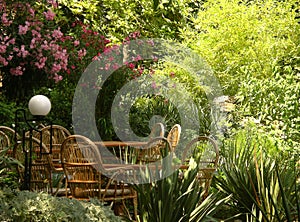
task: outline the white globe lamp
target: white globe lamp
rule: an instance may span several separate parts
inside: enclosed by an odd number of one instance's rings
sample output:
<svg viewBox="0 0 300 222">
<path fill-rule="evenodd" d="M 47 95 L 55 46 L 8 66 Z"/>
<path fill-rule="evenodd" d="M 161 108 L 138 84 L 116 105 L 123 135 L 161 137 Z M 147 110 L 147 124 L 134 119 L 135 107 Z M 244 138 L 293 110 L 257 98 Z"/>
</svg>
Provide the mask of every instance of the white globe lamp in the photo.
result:
<svg viewBox="0 0 300 222">
<path fill-rule="evenodd" d="M 51 108 L 51 103 L 47 96 L 41 95 L 36 95 L 31 98 L 28 105 L 30 113 L 34 116 L 45 116 L 50 112 Z"/>
</svg>

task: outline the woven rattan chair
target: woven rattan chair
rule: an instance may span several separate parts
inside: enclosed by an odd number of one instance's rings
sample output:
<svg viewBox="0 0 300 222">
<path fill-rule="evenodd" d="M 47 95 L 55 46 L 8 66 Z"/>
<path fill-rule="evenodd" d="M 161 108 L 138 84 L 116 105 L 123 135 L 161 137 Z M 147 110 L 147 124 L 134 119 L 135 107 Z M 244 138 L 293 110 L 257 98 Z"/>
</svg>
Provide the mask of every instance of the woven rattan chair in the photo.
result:
<svg viewBox="0 0 300 222">
<path fill-rule="evenodd" d="M 138 156 L 138 163 L 144 164 L 156 162 L 160 161 L 163 158 L 169 154 L 172 150 L 172 148 L 170 142 L 164 137 L 157 137 L 152 139 L 144 146 L 144 147 L 140 149 Z"/>
<path fill-rule="evenodd" d="M 181 165 L 188 165 L 191 157 L 195 159 L 198 165 L 199 173 L 198 171 L 197 179 L 199 180 L 200 184 L 204 188 L 204 192 L 203 199 L 207 197 L 209 192 L 210 185 L 214 174 L 217 168 L 218 163 L 219 159 L 219 151 L 216 141 L 206 136 L 198 136 L 198 137 L 189 142 L 183 152 L 182 156 Z"/>
<path fill-rule="evenodd" d="M 80 135 L 71 135 L 63 142 L 61 152 L 61 160 L 64 172 L 67 179 L 67 185 L 70 189 L 72 198 L 88 200 L 90 198 L 97 198 L 105 202 L 113 202 L 114 206 L 119 205 L 116 203 L 121 203 L 129 216 L 129 211 L 126 205 L 126 201 L 132 200 L 134 209 L 134 216 L 137 217 L 137 195 L 135 191 L 132 187 L 126 184 L 113 180 L 115 175 L 121 172 L 120 169 L 105 169 L 97 146 L 89 139 Z M 111 175 L 111 179 L 107 177 L 103 175 Z"/>
<path fill-rule="evenodd" d="M 6 149 L 8 149 L 10 146 L 10 141 L 7 135 L 2 131 L 0 131 L 0 151 Z"/>
<path fill-rule="evenodd" d="M 178 145 L 180 138 L 181 130 L 181 126 L 179 124 L 175 124 L 171 129 L 168 134 L 167 137 L 167 138 L 170 143 L 172 147 L 172 151 L 174 152 L 176 148 L 177 144 Z"/>
<path fill-rule="evenodd" d="M 25 137 L 19 141 L 17 146 L 14 147 L 14 158 L 24 165 L 25 163 L 25 153 L 27 153 L 29 159 L 29 155 L 30 143 L 32 150 L 32 164 L 31 169 L 29 173 L 30 179 L 30 190 L 39 192 L 42 191 L 52 194 L 53 190 L 52 189 L 52 178 L 51 174 L 52 168 L 51 163 L 51 159 L 50 155 L 45 153 L 49 153 L 48 148 L 36 138 Z M 24 176 L 25 171 L 24 167 L 17 166 L 17 171 L 20 177 L 20 182 L 22 183 L 26 182 L 25 179 L 26 174 Z M 42 154 L 41 152 L 40 145 L 42 149 Z M 24 144 L 24 150 L 23 147 L 23 142 Z"/>
<path fill-rule="evenodd" d="M 3 145 L 8 145 L 9 147 L 7 148 L 9 148 L 7 152 L 7 155 L 11 157 L 13 156 L 13 148 L 15 145 L 15 136 L 20 137 L 17 135 L 15 135 L 15 130 L 9 127 L 5 126 L 0 126 L 0 131 L 2 136 L 4 132 L 5 136 L 6 134 L 5 139 L 6 140 L 8 141 L 6 142 L 3 141 Z M 4 144 L 5 143 L 7 144 Z"/>
<path fill-rule="evenodd" d="M 149 137 L 149 141 L 150 140 L 156 137 L 164 137 L 165 131 L 164 125 L 161 123 L 157 123 L 153 125 L 150 133 L 148 139 Z"/>
<path fill-rule="evenodd" d="M 40 124 L 37 131 L 33 131 L 33 136 L 38 139 L 40 140 L 41 139 L 43 143 L 47 146 L 48 150 L 50 150 L 50 142 L 52 145 L 52 153 L 48 156 L 51 158 L 52 164 L 51 163 L 52 169 L 52 177 L 55 178 L 55 188 L 56 188 L 53 194 L 58 196 L 63 195 L 67 191 L 62 188 L 62 187 L 66 187 L 63 185 L 64 181 L 64 175 L 62 166 L 60 161 L 61 145 L 66 138 L 72 134 L 67 129 L 62 126 L 58 125 L 49 125 L 45 126 Z M 27 132 L 27 137 L 29 134 L 29 132 Z M 52 134 L 52 137 L 49 136 Z"/>
<path fill-rule="evenodd" d="M 42 138 L 42 142 L 48 147 L 49 150 L 50 146 L 50 141 L 51 127 L 52 129 L 52 159 L 53 165 L 57 171 L 62 171 L 62 167 L 60 161 L 61 145 L 66 138 L 72 134 L 67 129 L 62 126 L 58 125 L 49 125 L 41 129 Z M 35 137 L 38 138 L 40 137 L 40 133 L 36 133 Z"/>
</svg>

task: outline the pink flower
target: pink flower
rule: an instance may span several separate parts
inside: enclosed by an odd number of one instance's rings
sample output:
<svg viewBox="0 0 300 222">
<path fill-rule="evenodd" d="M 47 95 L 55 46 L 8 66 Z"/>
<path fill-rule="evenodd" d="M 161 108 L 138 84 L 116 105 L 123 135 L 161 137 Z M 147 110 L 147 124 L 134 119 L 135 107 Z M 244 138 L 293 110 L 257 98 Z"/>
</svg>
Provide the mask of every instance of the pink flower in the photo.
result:
<svg viewBox="0 0 300 222">
<path fill-rule="evenodd" d="M 11 44 L 12 45 L 16 44 L 15 43 L 15 38 L 13 38 L 9 40 L 6 45 L 7 45 L 7 46 Z"/>
<path fill-rule="evenodd" d="M 82 50 L 81 48 L 78 52 L 78 57 L 81 58 L 85 56 L 86 54 L 86 50 L 84 47 Z"/>
<path fill-rule="evenodd" d="M 52 73 L 58 73 L 61 69 L 61 65 L 59 64 L 54 63 L 51 70 Z"/>
<path fill-rule="evenodd" d="M 28 29 L 28 27 L 26 24 L 25 26 L 19 25 L 19 33 L 18 31 L 19 35 L 23 35 L 27 33 Z"/>
<path fill-rule="evenodd" d="M 170 72 L 170 77 L 173 78 L 175 77 L 175 73 L 174 72 Z"/>
<path fill-rule="evenodd" d="M 2 53 L 2 54 L 6 52 L 6 50 L 7 46 L 5 45 L 0 45 L 0 53 Z"/>
<path fill-rule="evenodd" d="M 3 64 L 3 66 L 7 66 L 8 64 L 7 60 L 3 57 L 0 55 L 0 64 Z"/>
<path fill-rule="evenodd" d="M 53 11 L 49 10 L 48 11 L 43 13 L 47 21 L 48 19 L 49 21 L 54 19 L 55 15 L 55 13 Z"/>
<path fill-rule="evenodd" d="M 50 46 L 49 46 L 47 41 L 45 40 L 41 46 L 41 49 L 44 50 L 50 50 Z"/>
<path fill-rule="evenodd" d="M 136 56 L 138 57 L 133 58 L 135 62 L 136 61 L 142 60 L 142 59 L 140 55 Z"/>
<path fill-rule="evenodd" d="M 7 57 L 7 61 L 10 61 L 14 58 L 12 57 L 14 56 L 10 55 Z"/>
<path fill-rule="evenodd" d="M 21 45 L 21 47 L 20 52 L 23 58 L 24 58 L 30 53 L 25 49 L 25 45 Z"/>
<path fill-rule="evenodd" d="M 10 72 L 12 75 L 16 75 L 17 76 L 22 75 L 25 69 L 25 68 L 20 67 L 22 66 L 18 66 L 15 68 L 10 68 Z"/>
<path fill-rule="evenodd" d="M 154 89 L 158 88 L 157 87 L 156 83 L 154 82 L 152 82 L 151 87 Z"/>
<path fill-rule="evenodd" d="M 64 78 L 60 75 L 55 74 L 53 78 L 55 80 L 55 84 L 56 83 L 62 80 Z"/>
<path fill-rule="evenodd" d="M 41 57 L 38 62 L 35 62 L 35 66 L 39 69 L 41 69 L 45 67 L 45 62 L 47 61 L 47 57 Z"/>
<path fill-rule="evenodd" d="M 68 56 L 65 49 L 62 51 L 56 51 L 54 54 L 55 61 L 56 60 L 66 60 L 64 59 L 68 57 Z"/>
<path fill-rule="evenodd" d="M 156 62 L 158 61 L 158 57 L 154 56 L 152 56 L 153 61 Z"/>
<path fill-rule="evenodd" d="M 39 38 L 41 38 L 41 34 L 36 30 L 31 30 L 32 36 Z"/>
<path fill-rule="evenodd" d="M 133 63 L 129 63 L 128 66 L 128 68 L 133 69 L 135 68 L 135 65 Z"/>
<path fill-rule="evenodd" d="M 57 38 L 57 39 L 62 37 L 63 35 L 63 33 L 58 29 L 57 29 L 53 31 L 52 36 L 53 38 Z"/>
<path fill-rule="evenodd" d="M 154 41 L 152 40 L 147 40 L 147 42 L 150 46 L 154 46 Z"/>
<path fill-rule="evenodd" d="M 10 22 L 7 18 L 7 13 L 3 13 L 1 19 L 4 26 L 11 26 L 9 25 L 13 22 L 11 20 Z"/>
<path fill-rule="evenodd" d="M 33 38 L 31 39 L 30 48 L 33 49 L 36 47 L 36 38 Z"/>
<path fill-rule="evenodd" d="M 48 2 L 47 0 L 48 4 L 50 4 L 55 8 L 59 7 L 58 6 L 58 4 L 56 0 L 48 0 Z"/>
<path fill-rule="evenodd" d="M 106 64 L 105 65 L 105 70 L 109 70 L 110 68 L 110 64 L 108 63 Z"/>
<path fill-rule="evenodd" d="M 79 45 L 80 43 L 80 41 L 79 40 L 75 40 L 73 44 L 74 44 L 75 47 Z"/>
<path fill-rule="evenodd" d="M 33 8 L 29 7 L 28 11 L 33 18 L 35 14 L 35 10 Z"/>
<path fill-rule="evenodd" d="M 116 70 L 120 68 L 120 65 L 118 63 L 114 63 L 116 64 L 113 64 L 112 68 L 114 69 L 112 70 Z"/>
</svg>

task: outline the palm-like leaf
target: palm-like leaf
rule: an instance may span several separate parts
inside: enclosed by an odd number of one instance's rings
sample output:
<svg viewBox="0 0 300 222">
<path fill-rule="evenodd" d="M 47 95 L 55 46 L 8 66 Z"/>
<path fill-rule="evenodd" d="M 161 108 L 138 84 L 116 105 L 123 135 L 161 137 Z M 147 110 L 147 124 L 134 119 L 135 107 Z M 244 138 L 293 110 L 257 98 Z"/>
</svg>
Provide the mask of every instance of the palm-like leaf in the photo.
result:
<svg viewBox="0 0 300 222">
<path fill-rule="evenodd" d="M 166 172 L 157 170 L 156 174 L 161 176 L 162 179 L 158 181 L 146 184 L 136 185 L 135 188 L 138 192 L 139 197 L 140 219 L 147 222 L 156 221 L 172 222 L 177 221 L 212 221 L 214 220 L 210 217 L 215 211 L 226 199 L 219 193 L 209 196 L 203 201 L 203 190 L 196 178 L 198 170 L 197 166 L 193 168 L 192 167 L 182 174 L 182 172 L 178 170 L 170 175 L 167 173 L 169 173 L 169 169 L 173 169 L 172 161 L 164 161 L 164 168 Z M 148 180 L 147 175 L 144 177 Z M 166 177 L 163 175 L 169 175 Z"/>
<path fill-rule="evenodd" d="M 217 188 L 226 194 L 232 194 L 232 206 L 240 213 L 245 214 L 244 221 L 247 218 L 252 221 L 293 221 L 299 213 L 296 206 L 299 205 L 299 200 L 297 200 L 297 189 L 299 189 L 299 184 L 296 183 L 297 173 L 290 160 L 283 157 L 277 158 L 268 154 L 264 149 L 264 144 L 255 137 L 242 137 L 228 143 L 225 151 L 223 149 L 224 157 L 224 162 L 220 168 L 221 173 L 216 179 L 216 184 Z M 242 138 L 244 142 L 239 142 Z"/>
</svg>

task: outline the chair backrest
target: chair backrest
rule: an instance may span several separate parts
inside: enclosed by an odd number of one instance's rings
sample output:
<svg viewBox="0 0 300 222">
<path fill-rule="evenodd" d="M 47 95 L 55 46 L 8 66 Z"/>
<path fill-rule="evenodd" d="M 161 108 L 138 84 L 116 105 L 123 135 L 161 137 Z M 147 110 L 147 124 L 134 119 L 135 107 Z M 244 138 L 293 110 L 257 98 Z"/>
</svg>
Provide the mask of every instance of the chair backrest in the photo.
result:
<svg viewBox="0 0 300 222">
<path fill-rule="evenodd" d="M 62 165 L 72 197 L 79 199 L 88 199 L 91 197 L 96 197 L 101 198 L 101 170 L 103 170 L 101 157 L 98 149 L 96 145 L 89 139 L 83 136 L 79 135 L 72 135 L 67 137 L 62 144 L 61 151 L 61 161 Z"/>
<path fill-rule="evenodd" d="M 45 154 L 49 152 L 48 148 L 36 138 L 32 137 L 32 138 L 26 136 L 18 142 L 17 146 L 14 147 L 14 158 L 24 165 L 25 165 L 25 159 L 26 153 L 28 158 L 30 158 L 30 146 L 32 150 L 31 158 L 32 162 L 31 170 L 30 168 L 25 176 L 25 167 L 17 166 L 17 171 L 20 177 L 21 183 L 27 183 L 26 176 L 30 176 L 30 190 L 35 191 L 42 191 L 46 192 L 51 193 L 53 192 L 52 187 L 52 178 L 51 173 L 52 169 L 51 160 L 50 154 Z"/>
<path fill-rule="evenodd" d="M 15 130 L 9 127 L 5 126 L 0 126 L 0 131 L 4 132 L 9 138 L 12 142 L 13 141 L 15 137 Z"/>
<path fill-rule="evenodd" d="M 170 143 L 172 147 L 173 153 L 175 150 L 175 149 L 179 142 L 181 133 L 181 126 L 179 124 L 175 124 L 171 129 L 168 134 L 167 137 L 167 138 Z"/>
<path fill-rule="evenodd" d="M 62 167 L 60 161 L 61 145 L 66 138 L 72 134 L 67 129 L 62 126 L 58 125 L 49 125 L 41 129 L 42 138 L 42 142 L 50 149 L 50 136 L 52 132 L 52 158 L 53 166 L 56 168 L 60 168 Z M 34 136 L 39 139 L 40 139 L 40 135 L 39 133 L 35 133 L 35 135 Z M 51 133 L 51 129 L 52 127 L 52 131 Z"/>
<path fill-rule="evenodd" d="M 160 160 L 172 152 L 172 148 L 170 142 L 164 137 L 156 137 L 152 139 L 145 145 L 145 146 L 141 148 L 138 154 L 138 158 L 137 158 L 139 163 L 150 163 L 155 162 Z"/>
<path fill-rule="evenodd" d="M 197 177 L 200 183 L 200 185 L 204 187 L 205 192 L 203 197 L 206 198 L 208 194 L 211 182 L 212 179 L 218 165 L 219 157 L 219 150 L 216 141 L 206 136 L 198 136 L 198 137 L 190 141 L 185 148 L 181 160 L 181 164 L 184 165 L 190 164 L 189 163 L 190 158 L 193 157 L 198 165 L 198 169 L 199 171 Z"/>
<path fill-rule="evenodd" d="M 52 136 L 54 140 L 53 142 L 59 143 L 62 144 L 65 139 L 69 136 L 71 135 L 70 131 L 65 128 L 65 127 L 58 125 L 49 125 L 41 129 L 42 133 L 49 133 L 49 134 L 45 134 L 45 136 L 50 136 L 50 132 L 52 126 Z M 45 138 L 46 139 L 48 139 L 50 143 L 50 139 L 51 138 Z M 43 139 L 44 140 L 44 137 Z"/>
<path fill-rule="evenodd" d="M 0 130 L 2 136 L 4 132 L 5 136 L 6 135 L 5 139 L 7 140 L 8 139 L 7 143 L 9 143 L 5 145 L 10 145 L 9 146 L 9 150 L 7 151 L 7 155 L 9 156 L 13 156 L 13 148 L 15 145 L 15 136 L 19 137 L 19 134 L 15 135 L 15 130 L 9 127 L 5 126 L 0 126 Z M 5 146 L 4 142 L 3 140 L 3 146 L 4 144 Z M 0 149 L 2 149 L 1 147 Z"/>
<path fill-rule="evenodd" d="M 150 140 L 156 137 L 164 137 L 165 131 L 164 125 L 161 123 L 155 123 L 152 127 L 151 131 L 148 138 L 150 139 L 148 140 Z"/>
<path fill-rule="evenodd" d="M 0 151 L 6 149 L 10 147 L 10 141 L 8 136 L 2 131 L 0 131 Z"/>
</svg>

